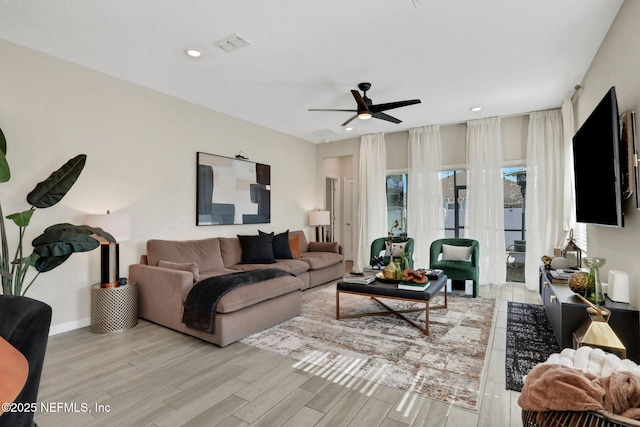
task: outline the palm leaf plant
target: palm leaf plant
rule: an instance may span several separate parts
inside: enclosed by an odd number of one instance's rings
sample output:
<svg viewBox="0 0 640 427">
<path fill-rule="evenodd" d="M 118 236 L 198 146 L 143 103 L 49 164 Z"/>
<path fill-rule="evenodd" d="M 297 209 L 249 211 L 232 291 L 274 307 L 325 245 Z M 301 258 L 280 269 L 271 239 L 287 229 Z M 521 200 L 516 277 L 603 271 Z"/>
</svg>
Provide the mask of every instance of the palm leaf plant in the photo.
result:
<svg viewBox="0 0 640 427">
<path fill-rule="evenodd" d="M 0 271 L 2 286 L 2 293 L 6 295 L 24 295 L 40 274 L 52 270 L 67 260 L 73 253 L 90 251 L 98 247 L 101 242 L 92 236 L 99 236 L 108 241 L 115 241 L 113 236 L 101 229 L 83 225 L 79 226 L 65 223 L 50 226 L 32 242 L 33 249 L 31 253 L 27 254 L 28 249 L 23 248 L 25 232 L 36 209 L 48 208 L 59 202 L 73 186 L 83 169 L 87 158 L 86 154 L 80 154 L 67 162 L 43 181 L 39 182 L 33 190 L 27 195 L 26 200 L 31 207 L 27 210 L 5 216 L 19 227 L 18 243 L 11 259 L 6 232 L 4 216 L 0 202 Z M 0 182 L 8 182 L 11 176 L 10 168 L 6 157 L 7 147 L 5 136 L 0 128 Z M 30 265 L 38 271 L 25 288 L 24 285 Z"/>
</svg>

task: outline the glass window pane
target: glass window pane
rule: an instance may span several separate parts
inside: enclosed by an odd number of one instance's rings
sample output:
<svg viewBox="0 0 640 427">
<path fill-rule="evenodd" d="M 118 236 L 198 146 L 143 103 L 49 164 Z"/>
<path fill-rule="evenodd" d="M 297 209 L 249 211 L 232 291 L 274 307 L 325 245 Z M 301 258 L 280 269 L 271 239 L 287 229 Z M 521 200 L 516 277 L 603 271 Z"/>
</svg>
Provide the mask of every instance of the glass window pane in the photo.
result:
<svg viewBox="0 0 640 427">
<path fill-rule="evenodd" d="M 507 271 L 507 281 L 518 282 L 524 282 L 524 252 L 526 247 L 524 226 L 525 222 L 525 210 L 524 196 L 526 192 L 526 167 L 511 167 L 503 169 L 504 199 L 504 216 L 505 240 Z"/>
<path fill-rule="evenodd" d="M 407 183 L 408 179 L 407 174 L 394 174 L 390 175 L 387 175 L 386 184 L 388 224 L 388 230 L 391 230 L 395 221 L 398 221 L 399 227 L 393 231 L 395 235 L 406 234 L 406 222 L 407 190 Z"/>
</svg>

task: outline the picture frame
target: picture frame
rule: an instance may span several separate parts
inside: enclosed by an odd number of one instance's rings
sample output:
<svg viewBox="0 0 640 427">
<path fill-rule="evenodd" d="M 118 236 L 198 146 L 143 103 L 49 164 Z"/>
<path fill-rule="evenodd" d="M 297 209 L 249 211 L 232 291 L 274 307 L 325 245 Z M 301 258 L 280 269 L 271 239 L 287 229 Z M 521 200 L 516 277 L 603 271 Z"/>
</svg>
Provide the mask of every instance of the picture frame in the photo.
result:
<svg viewBox="0 0 640 427">
<path fill-rule="evenodd" d="M 248 160 L 226 157 L 197 151 L 196 226 L 216 225 L 253 224 L 270 223 L 270 200 L 271 196 L 270 173 L 270 165 L 252 162 Z"/>
</svg>

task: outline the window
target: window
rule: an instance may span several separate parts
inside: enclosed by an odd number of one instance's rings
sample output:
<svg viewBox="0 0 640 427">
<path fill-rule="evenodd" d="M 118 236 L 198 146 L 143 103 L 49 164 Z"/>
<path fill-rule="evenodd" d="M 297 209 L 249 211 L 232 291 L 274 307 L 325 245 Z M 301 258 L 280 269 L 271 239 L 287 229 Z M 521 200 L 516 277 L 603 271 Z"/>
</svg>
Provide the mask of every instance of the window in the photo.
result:
<svg viewBox="0 0 640 427">
<path fill-rule="evenodd" d="M 460 170 L 440 172 L 440 180 L 443 191 L 443 207 L 445 210 L 445 237 L 449 238 L 458 237 L 464 237 L 465 216 L 466 202 L 466 186 L 467 180 L 466 175 L 466 171 Z"/>
<path fill-rule="evenodd" d="M 526 247 L 525 217 L 526 167 L 521 166 L 503 168 L 505 245 L 506 251 L 505 258 L 507 265 L 507 281 L 518 282 L 524 282 L 524 262 Z M 442 171 L 439 178 L 442 186 L 443 196 L 443 201 L 442 205 L 445 212 L 445 237 L 452 238 L 464 237 L 466 207 L 467 175 L 465 170 Z M 395 173 L 387 175 L 386 186 L 388 217 L 388 228 L 390 231 L 396 219 L 402 228 L 394 234 L 406 233 L 408 178 L 407 173 Z"/>
<path fill-rule="evenodd" d="M 404 233 L 406 235 L 407 198 L 407 189 L 408 175 L 405 173 L 387 175 L 386 182 L 387 205 L 388 215 L 388 230 L 391 230 L 396 219 L 400 225 L 400 229 L 393 232 L 397 235 Z"/>
<path fill-rule="evenodd" d="M 526 192 L 526 168 L 523 166 L 515 167 L 503 168 L 504 210 L 505 244 L 506 251 L 507 275 L 506 280 L 513 282 L 525 282 L 525 277 L 524 269 L 525 265 L 526 238 L 525 237 L 525 201 L 524 197 Z"/>
</svg>

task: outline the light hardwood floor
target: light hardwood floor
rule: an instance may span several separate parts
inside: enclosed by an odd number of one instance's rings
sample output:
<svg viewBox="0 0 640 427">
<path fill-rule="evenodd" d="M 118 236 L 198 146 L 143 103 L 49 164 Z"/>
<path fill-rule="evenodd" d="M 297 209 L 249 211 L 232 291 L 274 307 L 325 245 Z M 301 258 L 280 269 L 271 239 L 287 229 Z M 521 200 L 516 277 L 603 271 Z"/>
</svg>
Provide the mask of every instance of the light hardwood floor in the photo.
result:
<svg viewBox="0 0 640 427">
<path fill-rule="evenodd" d="M 39 395 L 39 402 L 48 406 L 50 412 L 39 410 L 35 418 L 40 427 L 53 426 L 260 426 L 271 427 L 338 426 L 389 427 L 424 426 L 468 427 L 475 426 L 521 426 L 520 411 L 517 403 L 518 393 L 505 390 L 505 353 L 507 301 L 541 304 L 539 293 L 527 291 L 523 284 L 506 284 L 501 286 L 482 286 L 480 294 L 497 298 L 484 375 L 479 410 L 473 411 L 372 383 L 335 381 L 335 373 L 319 375 L 294 367 L 295 360 L 239 343 L 222 348 L 144 321 L 127 331 L 104 335 L 94 334 L 85 328 L 50 337 Z"/>
</svg>

